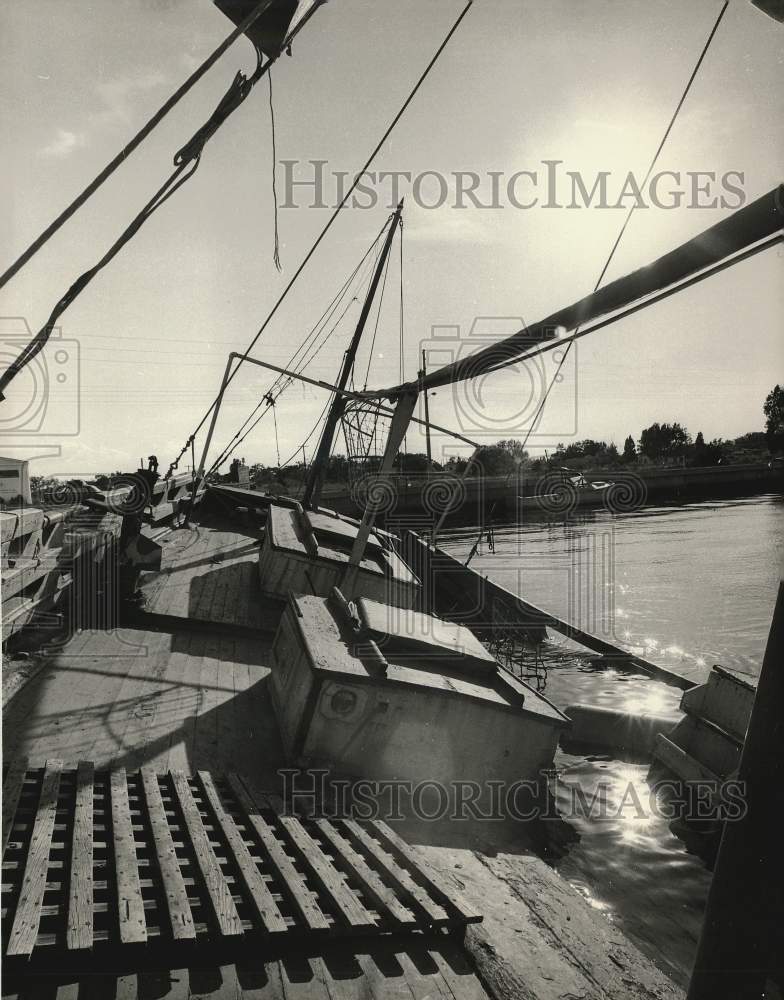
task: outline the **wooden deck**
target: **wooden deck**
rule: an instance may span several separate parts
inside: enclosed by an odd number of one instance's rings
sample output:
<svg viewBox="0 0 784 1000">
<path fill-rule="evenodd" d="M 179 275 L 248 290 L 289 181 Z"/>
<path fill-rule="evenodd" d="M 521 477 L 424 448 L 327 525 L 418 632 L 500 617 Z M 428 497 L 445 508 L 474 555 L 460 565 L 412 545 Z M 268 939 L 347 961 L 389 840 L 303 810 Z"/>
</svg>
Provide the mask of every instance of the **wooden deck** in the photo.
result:
<svg viewBox="0 0 784 1000">
<path fill-rule="evenodd" d="M 285 810 L 280 799 L 260 792 L 249 778 L 233 774 L 129 772 L 122 768 L 99 772 L 89 760 L 67 770 L 59 760 L 50 760 L 44 769 L 29 769 L 19 761 L 10 765 L 3 787 L 3 950 L 6 972 L 66 971 L 82 965 L 87 951 L 92 961 L 121 964 L 129 958 L 145 964 L 192 957 L 193 944 L 224 957 L 244 942 L 268 950 L 292 941 L 302 946 L 325 937 L 370 936 L 448 928 L 459 929 L 482 918 L 384 822 L 300 817 Z"/>
<path fill-rule="evenodd" d="M 29 810 L 20 827 L 13 826 L 14 795 L 4 811 L 4 897 L 16 885 L 17 901 L 7 912 L 6 942 L 17 956 L 5 962 L 3 995 L 74 1000 L 85 992 L 100 998 L 239 997 L 249 993 L 260 1000 L 326 1000 L 381 997 L 479 999 L 486 997 L 459 943 L 444 930 L 466 921 L 411 878 L 411 866 L 379 831 L 330 823 L 307 827 L 291 817 L 250 816 L 247 801 L 238 803 L 236 788 L 279 789 L 277 769 L 285 763 L 267 687 L 270 642 L 281 608 L 258 593 L 258 530 L 213 522 L 158 537 L 163 550 L 161 571 L 141 577 L 145 603 L 132 625 L 109 632 L 80 632 L 49 654 L 45 663 L 4 708 L 3 750 L 5 762 L 27 760 L 6 778 L 20 783 L 19 807 Z M 41 916 L 50 955 L 59 949 L 85 957 L 66 967 L 35 968 L 38 937 L 34 908 Z M 165 921 L 169 941 L 185 948 L 181 958 L 144 942 L 150 933 L 155 941 L 160 907 L 180 909 Z M 295 947 L 286 943 L 292 928 L 304 925 L 322 938 L 298 934 Z M 110 935 L 130 950 L 124 959 L 104 947 Z M 199 772 L 239 775 L 216 784 Z M 225 956 L 215 952 L 221 938 L 236 942 Z M 290 886 L 299 879 L 304 887 L 297 901 Z M 267 822 L 266 844 L 258 831 L 257 820 Z M 274 936 L 264 922 L 271 920 L 281 932 Z M 151 854 L 160 859 L 151 879 Z M 359 940 L 371 929 L 377 942 Z M 29 839 L 19 853 L 19 833 Z M 254 927 L 261 939 L 245 940 Z M 50 866 L 62 866 L 59 881 Z"/>
<path fill-rule="evenodd" d="M 196 953 L 187 963 L 159 967 L 108 969 L 88 964 L 81 972 L 33 976 L 3 975 L 3 997 L 11 1000 L 194 1000 L 200 998 L 215 1000 L 429 1000 L 488 1000 L 489 996 L 480 983 L 460 943 L 442 935 L 424 935 L 418 937 L 379 939 L 351 943 L 333 942 L 317 947 L 298 947 L 278 955 L 247 955 L 221 964 Z"/>
<path fill-rule="evenodd" d="M 283 765 L 283 754 L 267 686 L 269 645 L 266 640 L 181 630 L 173 633 L 120 629 L 112 633 L 79 633 L 51 657 L 47 666 L 21 689 L 4 711 L 3 759 L 27 758 L 32 766 L 42 766 L 49 757 L 72 763 L 89 758 L 98 767 L 153 768 L 158 771 L 236 770 L 277 786 L 276 769 Z"/>
<path fill-rule="evenodd" d="M 94 772 L 110 771 L 149 774 L 212 772 L 249 774 L 260 789 L 279 788 L 277 769 L 285 763 L 268 690 L 270 640 L 279 615 L 279 605 L 262 601 L 256 578 L 258 531 L 224 524 L 206 524 L 159 538 L 164 550 L 162 570 L 143 579 L 148 603 L 130 628 L 76 635 L 35 664 L 4 707 L 3 750 L 6 763 L 26 757 L 29 768 L 44 768 L 47 761 L 60 760 L 63 770 L 89 760 Z M 45 1000 L 190 1000 L 194 998 L 277 1000 L 483 1000 L 488 996 L 473 970 L 478 966 L 495 1000 L 561 1000 L 566 995 L 622 1000 L 677 996 L 670 983 L 554 873 L 535 858 L 536 880 L 520 847 L 514 848 L 510 875 L 490 869 L 497 850 L 482 853 L 469 843 L 470 831 L 454 830 L 460 849 L 452 841 L 416 852 L 469 897 L 485 916 L 485 923 L 469 926 L 465 946 L 442 929 L 386 934 L 373 940 L 357 937 L 261 949 L 256 945 L 220 960 L 194 941 L 193 951 L 181 960 L 101 962 L 89 950 L 79 968 L 45 973 L 5 969 L 3 996 Z M 119 787 L 115 806 L 109 781 L 112 833 L 126 843 L 136 836 L 133 809 L 139 781 L 124 800 Z M 98 808 L 94 783 L 92 804 L 83 775 L 80 794 L 73 803 L 73 843 L 86 844 L 88 810 Z M 69 890 L 77 900 L 87 889 L 88 855 L 80 849 Z M 59 824 L 51 787 L 45 799 L 37 843 Z M 344 842 L 367 862 L 362 830 L 337 829 Z M 132 941 L 141 929 L 129 910 L 124 922 L 130 950 L 145 947 Z M 88 930 L 77 921 L 71 929 L 74 943 L 86 940 Z M 135 894 L 132 869 L 123 868 L 124 892 Z M 52 883 L 45 879 L 42 905 L 52 905 Z M 481 842 L 495 840 L 494 830 L 482 830 Z M 290 833 L 280 830 L 281 842 L 292 844 Z M 30 890 L 40 893 L 40 881 L 31 880 Z M 551 901 L 559 901 L 559 911 L 550 913 Z M 326 847 L 323 830 L 316 839 Z"/>
<path fill-rule="evenodd" d="M 141 576 L 146 602 L 132 628 L 78 633 L 48 655 L 46 663 L 4 708 L 3 759 L 25 758 L 36 768 L 52 757 L 71 765 L 89 758 L 97 768 L 122 767 L 131 770 L 150 767 L 157 771 L 236 771 L 253 776 L 271 788 L 277 787 L 276 770 L 285 763 L 267 687 L 270 641 L 280 610 L 278 603 L 262 599 L 256 578 L 257 530 L 197 525 L 187 530 L 169 532 L 158 539 L 163 548 L 162 571 Z"/>
<path fill-rule="evenodd" d="M 261 595 L 258 577 L 258 561 L 261 532 L 250 524 L 245 527 L 219 520 L 211 520 L 207 525 L 199 524 L 169 532 L 157 539 L 163 550 L 160 572 L 143 575 L 141 586 L 145 599 L 144 615 L 154 619 L 175 619 L 232 626 L 234 631 L 247 630 L 273 634 L 277 624 L 282 604 Z"/>
</svg>

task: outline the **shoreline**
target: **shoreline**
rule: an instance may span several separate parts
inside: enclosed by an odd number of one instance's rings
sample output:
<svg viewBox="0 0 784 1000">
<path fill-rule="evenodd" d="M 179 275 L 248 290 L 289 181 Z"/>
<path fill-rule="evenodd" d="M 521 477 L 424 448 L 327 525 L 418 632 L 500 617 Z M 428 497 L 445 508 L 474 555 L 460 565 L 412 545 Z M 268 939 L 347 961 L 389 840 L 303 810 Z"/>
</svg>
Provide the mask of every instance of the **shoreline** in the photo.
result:
<svg viewBox="0 0 784 1000">
<path fill-rule="evenodd" d="M 600 479 L 613 484 L 609 490 L 577 489 L 552 490 L 553 476 L 526 476 L 525 471 L 518 477 L 469 477 L 465 479 L 441 473 L 434 474 L 429 478 L 422 474 L 390 477 L 392 490 L 381 516 L 393 519 L 397 515 L 439 517 L 451 500 L 447 491 L 451 489 L 454 509 L 447 514 L 446 523 L 452 526 L 470 526 L 486 521 L 490 513 L 496 522 L 518 520 L 525 516 L 564 517 L 576 510 L 605 510 L 618 513 L 629 513 L 647 506 L 758 496 L 784 491 L 784 470 L 761 463 L 694 468 L 637 468 L 630 466 L 614 469 L 596 469 L 583 473 L 588 480 Z M 361 490 L 342 484 L 325 485 L 322 494 L 323 506 L 349 516 L 361 516 Z M 295 497 L 296 489 L 280 487 L 280 493 Z M 540 492 L 543 485 L 549 489 L 547 493 Z"/>
</svg>

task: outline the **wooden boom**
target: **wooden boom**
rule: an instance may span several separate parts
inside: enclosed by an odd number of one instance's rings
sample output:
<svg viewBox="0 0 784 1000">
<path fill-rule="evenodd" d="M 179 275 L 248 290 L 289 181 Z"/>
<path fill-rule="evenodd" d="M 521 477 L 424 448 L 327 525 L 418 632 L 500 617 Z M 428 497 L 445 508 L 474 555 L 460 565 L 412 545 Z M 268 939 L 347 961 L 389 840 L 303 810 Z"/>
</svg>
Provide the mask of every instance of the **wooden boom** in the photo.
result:
<svg viewBox="0 0 784 1000">
<path fill-rule="evenodd" d="M 516 358 L 544 340 L 552 339 L 557 328 L 572 330 L 588 322 L 622 309 L 645 297 L 677 284 L 712 266 L 728 260 L 734 255 L 782 232 L 784 225 L 784 184 L 780 186 L 650 264 L 612 282 L 606 286 L 509 337 L 433 372 L 418 381 L 367 395 L 392 397 L 401 393 L 431 388 L 475 377 Z"/>
</svg>

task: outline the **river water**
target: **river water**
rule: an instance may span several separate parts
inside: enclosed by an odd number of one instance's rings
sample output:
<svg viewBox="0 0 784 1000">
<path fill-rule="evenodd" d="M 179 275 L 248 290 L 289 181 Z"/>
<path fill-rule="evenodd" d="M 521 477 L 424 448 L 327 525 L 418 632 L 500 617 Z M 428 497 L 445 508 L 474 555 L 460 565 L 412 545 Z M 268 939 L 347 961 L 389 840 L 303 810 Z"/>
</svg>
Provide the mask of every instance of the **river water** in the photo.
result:
<svg viewBox="0 0 784 1000">
<path fill-rule="evenodd" d="M 646 508 L 632 513 L 578 512 L 565 521 L 531 519 L 520 525 L 495 527 L 493 553 L 485 543 L 471 562 L 472 567 L 530 602 L 585 629 L 697 681 L 704 679 L 714 662 L 752 678 L 758 675 L 784 561 L 784 500 L 779 494 L 759 497 Z M 571 754 L 557 751 L 557 800 L 566 814 L 570 787 L 579 786 L 588 798 L 601 783 L 609 806 L 607 817 L 572 815 L 568 821 L 580 838 L 555 865 L 561 874 L 676 981 L 687 983 L 697 945 L 710 874 L 701 858 L 689 851 L 664 818 L 644 806 L 648 803 L 647 764 L 603 755 Z M 681 691 L 653 680 L 597 667 L 595 659 L 552 633 L 544 655 L 549 670 L 545 694 L 560 707 L 576 702 L 664 712 L 677 709 Z M 443 536 L 440 543 L 455 556 L 465 558 L 476 539 L 468 528 Z"/>
</svg>

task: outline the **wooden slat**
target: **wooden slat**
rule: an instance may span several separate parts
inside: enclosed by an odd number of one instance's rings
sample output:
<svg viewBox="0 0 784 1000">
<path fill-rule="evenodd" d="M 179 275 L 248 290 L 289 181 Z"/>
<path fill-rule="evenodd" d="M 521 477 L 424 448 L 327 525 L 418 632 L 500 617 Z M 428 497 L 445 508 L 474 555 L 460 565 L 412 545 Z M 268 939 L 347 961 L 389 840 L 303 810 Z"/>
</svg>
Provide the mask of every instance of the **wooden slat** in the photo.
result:
<svg viewBox="0 0 784 1000">
<path fill-rule="evenodd" d="M 182 771 L 172 771 L 171 775 L 176 795 L 185 820 L 199 868 L 204 879 L 211 904 L 221 932 L 224 936 L 237 936 L 243 934 L 243 927 L 229 888 L 224 878 L 208 838 L 203 822 L 186 777 Z"/>
<path fill-rule="evenodd" d="M 13 761 L 10 766 L 3 785 L 2 800 L 2 855 L 4 855 L 7 847 L 15 815 L 24 781 L 27 768 L 27 760 L 22 757 Z"/>
<path fill-rule="evenodd" d="M 377 820 L 372 823 L 373 828 L 383 841 L 392 846 L 421 876 L 434 896 L 449 909 L 456 911 L 460 919 L 468 923 L 482 921 L 482 914 L 456 890 L 452 884 L 433 868 L 402 838 L 383 821 Z"/>
<path fill-rule="evenodd" d="M 284 814 L 274 797 L 269 797 L 270 806 L 276 814 L 278 821 L 301 856 L 303 861 L 322 890 L 330 896 L 345 921 L 354 929 L 376 927 L 376 922 L 373 916 L 364 906 L 346 882 L 342 874 L 324 854 L 316 841 L 312 838 L 299 819 Z"/>
<path fill-rule="evenodd" d="M 71 870 L 69 892 L 67 928 L 67 947 L 72 950 L 92 948 L 93 942 L 93 844 L 94 768 L 91 762 L 81 761 L 78 765 L 76 775 L 76 791 L 74 821 L 71 851 Z"/>
<path fill-rule="evenodd" d="M 7 812 L 6 823 L 30 848 L 3 866 L 16 871 L 4 893 L 3 919 L 13 917 L 7 944 L 8 956 L 42 956 L 63 944 L 61 933 L 41 921 L 55 919 L 71 953 L 100 946 L 137 946 L 152 937 L 161 941 L 198 941 L 211 934 L 212 920 L 193 916 L 207 899 L 222 936 L 240 937 L 248 926 L 239 913 L 239 897 L 254 910 L 253 926 L 279 938 L 294 930 L 330 933 L 423 929 L 430 926 L 459 925 L 482 917 L 387 824 L 324 819 L 304 820 L 286 814 L 280 798 L 262 793 L 234 772 L 227 777 L 226 806 L 216 778 L 202 770 L 195 779 L 175 770 L 165 785 L 150 766 L 129 782 L 124 768 L 96 776 L 92 761 L 69 765 L 67 777 L 62 761 L 51 760 L 42 773 L 15 768 L 5 781 L 16 798 L 16 810 Z M 34 778 L 41 778 L 37 804 L 17 791 Z M 184 849 L 193 865 L 186 879 L 181 866 Z M 168 921 L 160 910 L 159 895 L 167 897 Z M 142 879 L 139 864 L 152 866 Z M 95 867 L 105 850 L 108 862 Z"/>
<path fill-rule="evenodd" d="M 417 925 L 417 918 L 399 900 L 393 890 L 386 886 L 377 873 L 371 869 L 363 857 L 358 853 L 347 839 L 327 819 L 318 819 L 316 824 L 321 834 L 332 846 L 337 854 L 344 860 L 382 914 L 388 914 L 401 929 Z"/>
<path fill-rule="evenodd" d="M 186 887 L 181 871 L 169 825 L 166 817 L 157 776 L 151 769 L 145 768 L 142 772 L 142 780 L 149 819 L 154 841 L 156 860 L 161 873 L 171 926 L 174 938 L 180 940 L 192 939 L 196 937 L 196 933 Z"/>
<path fill-rule="evenodd" d="M 51 760 L 46 763 L 37 811 L 16 912 L 8 941 L 7 952 L 9 956 L 30 955 L 34 947 L 39 927 L 41 906 L 45 890 L 49 856 L 63 761 Z"/>
<path fill-rule="evenodd" d="M 198 772 L 206 796 L 231 851 L 242 881 L 250 895 L 252 903 L 267 932 L 271 934 L 284 933 L 287 929 L 287 924 L 269 890 L 234 821 L 224 808 L 212 778 L 207 771 Z"/>
<path fill-rule="evenodd" d="M 348 829 L 355 838 L 373 858 L 375 862 L 398 889 L 407 901 L 413 901 L 426 915 L 431 924 L 436 926 L 448 924 L 449 920 L 447 912 L 429 896 L 427 892 L 413 880 L 408 872 L 400 866 L 396 862 L 356 820 L 341 820 L 341 825 Z"/>
<path fill-rule="evenodd" d="M 148 939 L 138 869 L 138 860 L 130 813 L 126 774 L 124 769 L 118 769 L 111 772 L 110 780 L 112 825 L 120 938 L 123 944 L 144 943 Z"/>
<path fill-rule="evenodd" d="M 298 872 L 270 826 L 261 814 L 262 805 L 255 797 L 253 791 L 245 786 L 237 775 L 233 773 L 228 776 L 229 785 L 248 818 L 271 862 L 288 891 L 296 907 L 311 930 L 325 930 L 329 928 L 330 923 L 317 904 L 312 892 L 308 888 L 302 875 Z"/>
</svg>

